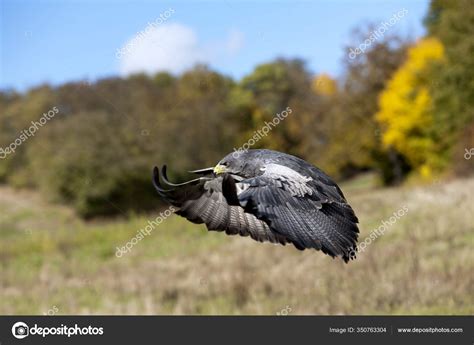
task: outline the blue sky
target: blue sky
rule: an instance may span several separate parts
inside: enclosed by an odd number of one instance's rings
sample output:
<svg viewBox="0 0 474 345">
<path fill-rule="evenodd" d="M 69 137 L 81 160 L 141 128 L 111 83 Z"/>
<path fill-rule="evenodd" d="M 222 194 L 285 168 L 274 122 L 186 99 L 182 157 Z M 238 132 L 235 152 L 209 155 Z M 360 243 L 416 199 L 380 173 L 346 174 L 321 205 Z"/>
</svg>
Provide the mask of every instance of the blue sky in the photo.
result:
<svg viewBox="0 0 474 345">
<path fill-rule="evenodd" d="M 71 0 L 67 1 L 23 0 L 1 0 L 0 41 L 0 89 L 12 88 L 23 91 L 30 87 L 46 82 L 56 85 L 68 81 L 86 79 L 90 80 L 117 75 L 125 75 L 141 71 L 153 72 L 164 69 L 178 74 L 197 62 L 207 63 L 214 69 L 238 79 L 252 71 L 255 66 L 278 57 L 299 57 L 306 60 L 310 69 L 315 73 L 324 72 L 336 75 L 341 74 L 341 61 L 344 56 L 343 46 L 347 44 L 355 47 L 362 42 L 351 42 L 351 31 L 356 27 L 369 23 L 380 24 L 404 8 L 409 12 L 388 30 L 415 38 L 424 34 L 422 20 L 428 8 L 428 0 L 395 1 L 355 0 L 311 1 L 182 1 L 174 2 L 152 1 Z M 157 25 L 149 26 L 152 21 Z"/>
</svg>

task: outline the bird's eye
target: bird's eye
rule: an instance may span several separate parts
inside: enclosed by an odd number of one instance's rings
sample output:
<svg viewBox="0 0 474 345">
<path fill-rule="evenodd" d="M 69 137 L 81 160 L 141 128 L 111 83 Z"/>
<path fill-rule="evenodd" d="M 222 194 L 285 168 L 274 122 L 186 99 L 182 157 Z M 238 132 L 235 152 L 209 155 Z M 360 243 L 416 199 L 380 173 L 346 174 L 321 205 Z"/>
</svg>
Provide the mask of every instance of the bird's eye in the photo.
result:
<svg viewBox="0 0 474 345">
<path fill-rule="evenodd" d="M 228 166 L 228 162 L 223 162 L 219 165 Z"/>
</svg>

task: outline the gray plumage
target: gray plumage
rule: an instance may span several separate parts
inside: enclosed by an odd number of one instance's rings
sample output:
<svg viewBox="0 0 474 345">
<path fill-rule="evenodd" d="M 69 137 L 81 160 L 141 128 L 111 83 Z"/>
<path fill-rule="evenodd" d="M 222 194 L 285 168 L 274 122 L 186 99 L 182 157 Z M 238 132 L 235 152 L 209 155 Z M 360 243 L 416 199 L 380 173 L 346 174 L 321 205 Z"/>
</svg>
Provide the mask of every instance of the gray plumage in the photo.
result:
<svg viewBox="0 0 474 345">
<path fill-rule="evenodd" d="M 340 256 L 346 262 L 355 257 L 358 234 L 358 220 L 337 184 L 322 171 L 303 160 L 294 156 L 271 150 L 249 150 L 244 152 L 234 152 L 223 158 L 216 167 L 193 171 L 201 177 L 181 184 L 174 184 L 168 181 L 165 165 L 160 171 L 155 166 L 153 182 L 158 194 L 167 202 L 178 208 L 176 213 L 195 223 L 205 223 L 209 230 L 224 231 L 230 235 L 250 236 L 253 240 L 284 244 L 290 243 L 299 249 L 313 248 L 333 257 Z"/>
</svg>

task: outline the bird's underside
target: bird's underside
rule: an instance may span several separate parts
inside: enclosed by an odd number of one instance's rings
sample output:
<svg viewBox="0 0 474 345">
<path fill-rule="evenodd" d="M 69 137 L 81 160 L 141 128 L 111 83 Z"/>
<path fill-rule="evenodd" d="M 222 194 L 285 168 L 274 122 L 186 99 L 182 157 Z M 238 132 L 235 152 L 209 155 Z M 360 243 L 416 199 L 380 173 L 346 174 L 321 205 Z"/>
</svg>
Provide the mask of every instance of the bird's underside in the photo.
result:
<svg viewBox="0 0 474 345">
<path fill-rule="evenodd" d="M 359 230 L 357 226 L 358 220 L 337 185 L 319 170 L 313 167 L 305 174 L 284 165 L 271 163 L 262 168 L 262 173 L 254 177 L 244 177 L 228 173 L 216 175 L 212 168 L 193 171 L 201 177 L 176 185 L 168 180 L 165 166 L 160 170 L 155 167 L 154 171 L 153 182 L 158 194 L 167 202 L 178 208 L 176 213 L 195 223 L 205 223 L 208 230 L 223 231 L 230 235 L 249 236 L 253 239 L 262 242 L 266 241 L 282 244 L 290 243 L 299 249 L 313 248 L 333 257 L 340 256 L 346 262 L 355 257 L 357 239 Z"/>
</svg>

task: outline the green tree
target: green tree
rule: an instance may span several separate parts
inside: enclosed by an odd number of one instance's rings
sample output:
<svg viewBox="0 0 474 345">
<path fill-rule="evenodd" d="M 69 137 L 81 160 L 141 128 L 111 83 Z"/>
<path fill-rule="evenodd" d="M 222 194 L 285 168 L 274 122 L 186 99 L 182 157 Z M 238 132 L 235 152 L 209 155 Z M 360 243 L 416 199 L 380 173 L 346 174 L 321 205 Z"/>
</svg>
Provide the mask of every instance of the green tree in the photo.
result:
<svg viewBox="0 0 474 345">
<path fill-rule="evenodd" d="M 280 150 L 302 156 L 306 153 L 303 147 L 306 141 L 310 139 L 307 135 L 307 124 L 316 121 L 317 113 L 315 106 L 315 101 L 318 96 L 313 93 L 311 87 L 312 78 L 311 73 L 307 70 L 303 61 L 298 59 L 289 60 L 279 59 L 273 62 L 260 65 L 249 75 L 243 78 L 240 84 L 243 93 L 248 95 L 250 115 L 245 118 L 248 122 L 240 138 L 239 146 L 248 141 L 254 135 L 254 131 L 261 129 L 267 122 L 271 122 L 276 116 L 284 111 L 292 112 L 287 117 L 271 130 L 269 134 L 258 141 L 253 148 L 263 147 Z"/>
<path fill-rule="evenodd" d="M 474 124 L 474 6 L 471 0 L 432 0 L 425 23 L 430 35 L 435 36 L 441 41 L 445 49 L 446 62 L 435 69 L 431 77 L 431 92 L 433 96 L 434 112 L 434 121 L 437 125 L 435 131 L 439 149 L 448 160 L 452 161 L 456 171 L 461 171 L 465 173 L 474 173 L 474 166 L 470 162 L 463 159 L 464 149 L 472 147 L 472 128 Z"/>
</svg>

